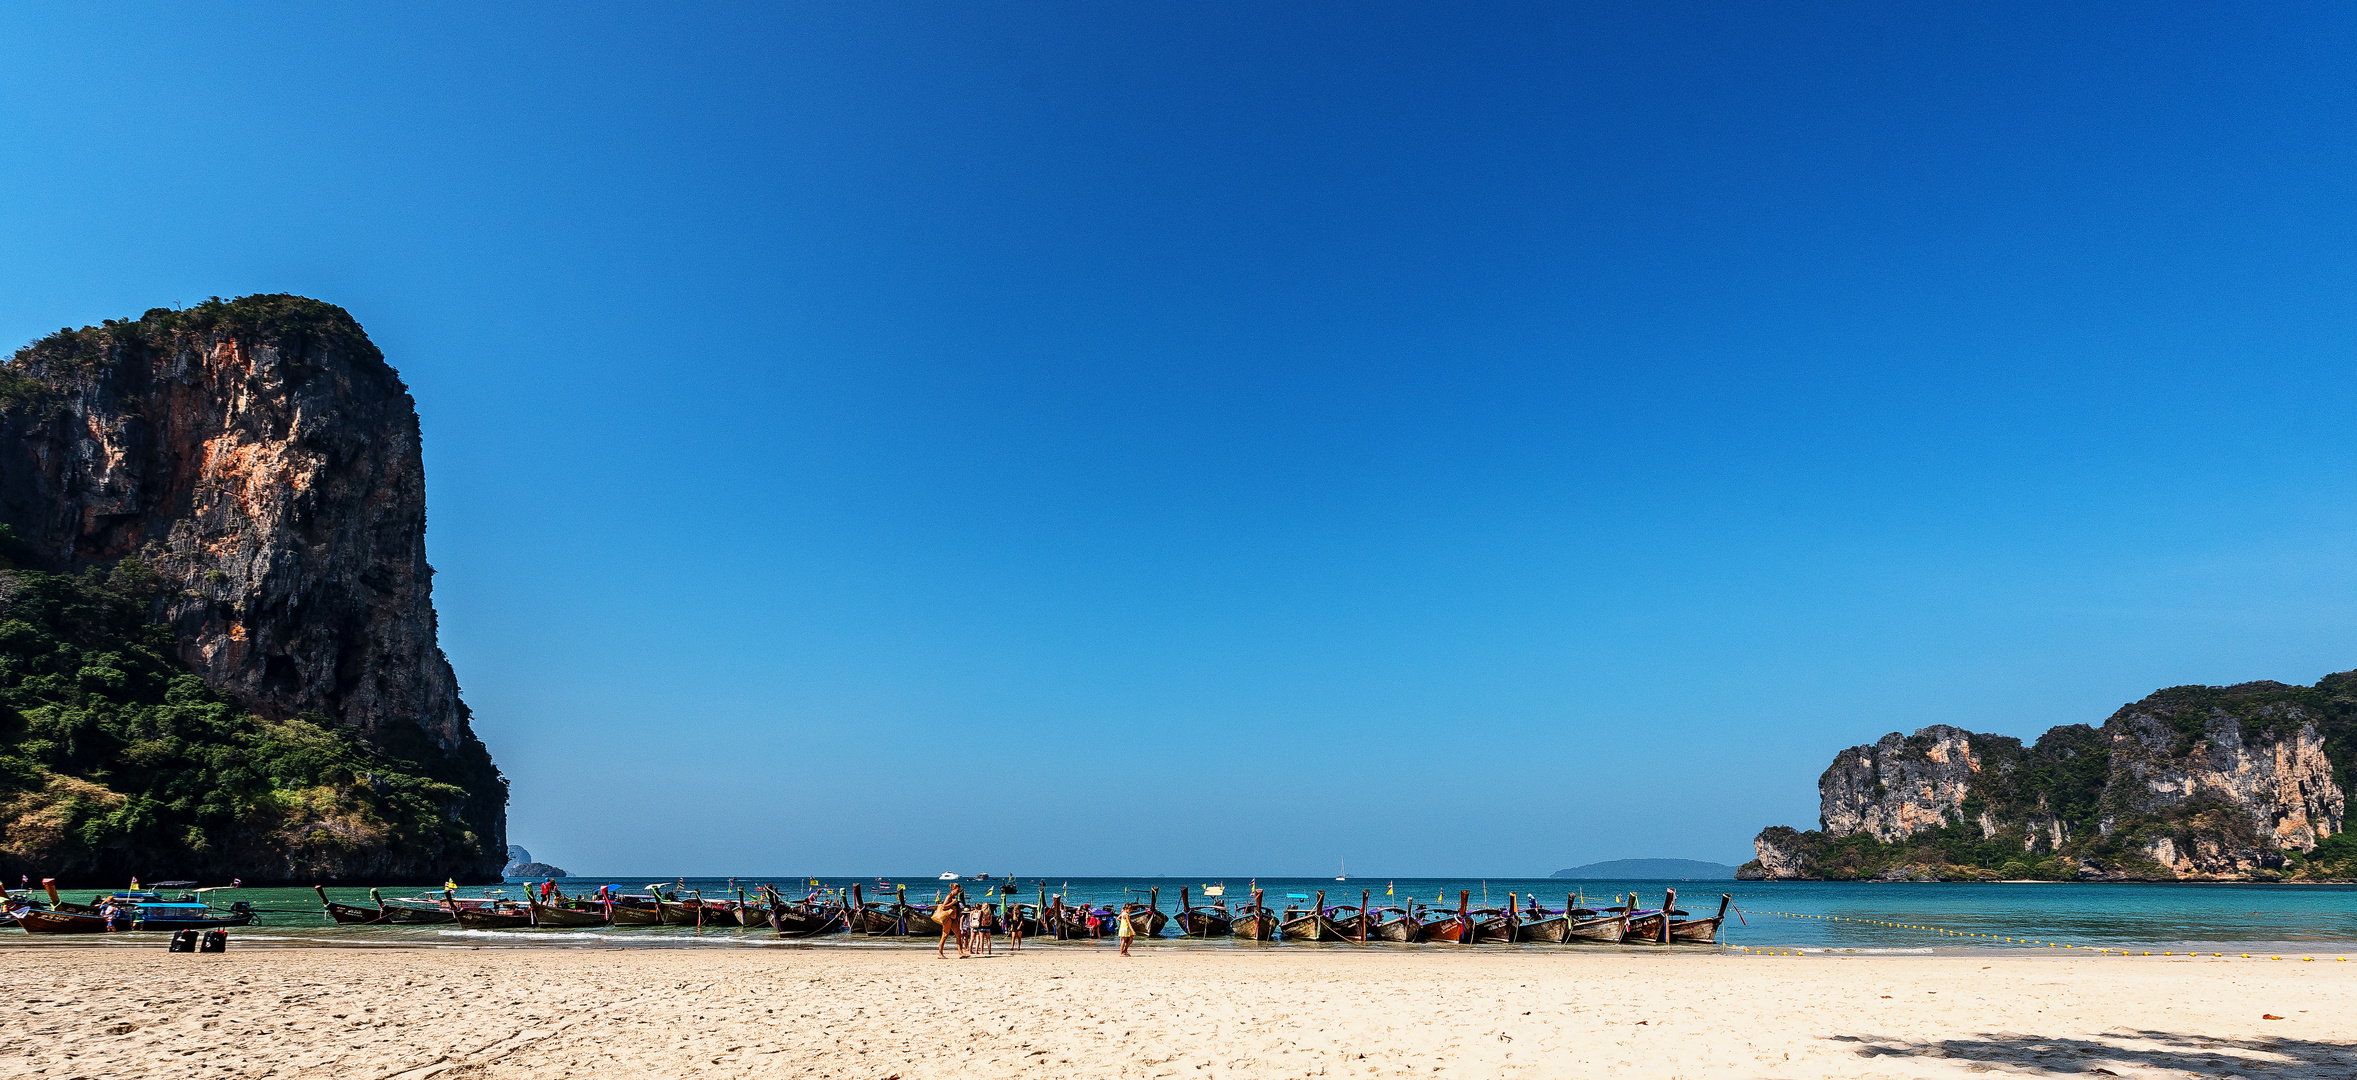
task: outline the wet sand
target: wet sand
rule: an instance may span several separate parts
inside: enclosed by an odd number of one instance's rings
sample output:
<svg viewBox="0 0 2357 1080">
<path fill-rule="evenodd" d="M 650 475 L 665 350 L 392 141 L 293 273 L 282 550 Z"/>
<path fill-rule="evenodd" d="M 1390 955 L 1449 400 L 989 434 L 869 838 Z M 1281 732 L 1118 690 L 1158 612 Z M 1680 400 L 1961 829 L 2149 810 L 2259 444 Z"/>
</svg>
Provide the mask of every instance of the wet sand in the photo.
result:
<svg viewBox="0 0 2357 1080">
<path fill-rule="evenodd" d="M 1813 957 L 1368 949 L 1158 950 L 1149 943 L 1125 960 L 1103 947 L 1048 946 L 971 961 L 935 960 L 930 949 L 234 949 L 224 956 L 116 949 L 0 948 L 0 975 L 15 992 L 0 1021 L 0 1077 L 117 1078 L 740 1076 L 925 1080 L 942 1077 L 1958 1077 L 1995 1072 L 2092 1076 L 2345 1078 L 2357 1074 L 2357 963 L 2062 956 Z"/>
</svg>

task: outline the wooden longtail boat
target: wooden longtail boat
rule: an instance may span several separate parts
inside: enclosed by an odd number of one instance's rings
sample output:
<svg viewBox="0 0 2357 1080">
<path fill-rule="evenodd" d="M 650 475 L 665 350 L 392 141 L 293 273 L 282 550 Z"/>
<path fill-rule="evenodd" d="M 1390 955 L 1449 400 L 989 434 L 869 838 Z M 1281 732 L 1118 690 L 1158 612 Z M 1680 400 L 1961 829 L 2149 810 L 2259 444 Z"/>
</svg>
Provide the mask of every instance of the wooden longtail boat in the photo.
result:
<svg viewBox="0 0 2357 1080">
<path fill-rule="evenodd" d="M 376 902 L 381 916 L 379 922 L 386 925 L 427 925 L 448 924 L 454 922 L 454 917 L 448 909 L 439 907 L 425 908 L 388 904 L 381 895 L 380 889 L 370 888 L 371 899 Z"/>
<path fill-rule="evenodd" d="M 758 901 L 747 901 L 740 890 L 736 904 L 730 909 L 740 927 L 765 927 L 771 925 L 770 908 L 766 903 Z"/>
<path fill-rule="evenodd" d="M 322 902 L 326 912 L 333 921 L 340 924 L 374 924 L 384 920 L 382 905 L 374 909 L 336 903 L 328 899 L 323 886 L 315 885 L 315 890 Z"/>
<path fill-rule="evenodd" d="M 624 896 L 614 896 L 606 902 L 606 914 L 609 925 L 619 927 L 654 926 L 662 925 L 663 917 L 659 907 L 659 902 L 652 899 Z"/>
<path fill-rule="evenodd" d="M 1463 944 L 1470 943 L 1472 920 L 1469 910 L 1469 891 L 1461 891 L 1459 907 L 1455 915 L 1424 923 L 1419 936 L 1421 941 Z"/>
<path fill-rule="evenodd" d="M 1198 909 L 1191 905 L 1189 890 L 1182 886 L 1181 895 L 1181 907 L 1176 919 L 1181 936 L 1192 937 L 1228 936 L 1230 932 L 1230 918 L 1222 901 L 1210 908 Z"/>
<path fill-rule="evenodd" d="M 1667 929 L 1669 917 L 1664 910 L 1639 908 L 1636 894 L 1630 893 L 1627 904 L 1628 930 L 1623 942 L 1646 944 L 1668 944 Z M 1670 895 L 1674 898 L 1674 890 Z"/>
<path fill-rule="evenodd" d="M 1169 920 L 1169 916 L 1159 910 L 1159 886 L 1150 889 L 1149 904 L 1144 908 L 1133 912 L 1129 917 L 1134 934 L 1139 937 L 1159 937 Z"/>
<path fill-rule="evenodd" d="M 1567 895 L 1565 909 L 1559 913 L 1551 913 L 1534 905 L 1528 909 L 1518 931 L 1518 940 L 1526 942 L 1551 943 L 1561 943 L 1568 940 L 1568 932 L 1573 920 L 1573 898 Z"/>
<path fill-rule="evenodd" d="M 543 905 L 536 899 L 528 899 L 529 917 L 533 926 L 540 928 L 571 928 L 600 927 L 606 925 L 608 921 L 601 912 L 571 908 Z"/>
<path fill-rule="evenodd" d="M 1264 890 L 1254 889 L 1250 905 L 1238 909 L 1230 920 L 1231 935 L 1258 941 L 1273 940 L 1277 929 L 1275 914 L 1268 909 L 1263 902 Z"/>
<path fill-rule="evenodd" d="M 1517 941 L 1520 921 L 1517 895 L 1510 893 L 1508 906 L 1502 909 L 1491 909 L 1475 914 L 1483 916 L 1475 920 L 1473 940 L 1477 943 L 1511 943 Z"/>
<path fill-rule="evenodd" d="M 469 929 L 504 929 L 527 928 L 532 925 L 532 915 L 528 908 L 519 907 L 507 909 L 495 908 L 468 908 L 460 906 L 454 897 L 450 897 L 451 912 L 460 926 Z"/>
<path fill-rule="evenodd" d="M 1718 911 L 1714 917 L 1706 919 L 1684 919 L 1671 922 L 1668 926 L 1668 939 L 1674 943 L 1714 943 L 1731 900 L 1731 895 L 1723 893 Z"/>
<path fill-rule="evenodd" d="M 1341 941 L 1350 939 L 1345 937 L 1327 913 L 1323 901 L 1325 893 L 1320 889 L 1315 895 L 1312 909 L 1306 913 L 1296 914 L 1290 908 L 1279 929 L 1287 941 Z"/>
<path fill-rule="evenodd" d="M 60 911 L 53 909 L 27 908 L 19 911 L 17 917 L 19 925 L 29 934 L 65 934 L 102 933 L 109 931 L 109 921 L 105 916 L 94 913 Z"/>
<path fill-rule="evenodd" d="M 1568 941 L 1619 944 L 1627 937 L 1629 921 L 1626 906 L 1606 909 L 1575 909 L 1567 937 Z"/>
<path fill-rule="evenodd" d="M 1415 943 L 1422 939 L 1423 922 L 1412 910 L 1405 908 L 1381 908 L 1373 914 L 1374 925 L 1370 936 L 1372 940 L 1401 943 Z"/>
</svg>

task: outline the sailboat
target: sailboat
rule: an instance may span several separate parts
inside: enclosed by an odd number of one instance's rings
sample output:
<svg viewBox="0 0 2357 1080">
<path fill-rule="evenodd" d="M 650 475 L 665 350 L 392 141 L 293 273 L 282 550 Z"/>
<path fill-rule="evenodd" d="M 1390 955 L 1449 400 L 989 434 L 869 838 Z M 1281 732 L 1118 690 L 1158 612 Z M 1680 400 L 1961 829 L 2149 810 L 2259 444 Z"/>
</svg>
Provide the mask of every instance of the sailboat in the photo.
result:
<svg viewBox="0 0 2357 1080">
<path fill-rule="evenodd" d="M 1346 860 L 1341 860 L 1341 871 L 1334 880 L 1339 881 L 1347 881 L 1347 867 Z"/>
</svg>

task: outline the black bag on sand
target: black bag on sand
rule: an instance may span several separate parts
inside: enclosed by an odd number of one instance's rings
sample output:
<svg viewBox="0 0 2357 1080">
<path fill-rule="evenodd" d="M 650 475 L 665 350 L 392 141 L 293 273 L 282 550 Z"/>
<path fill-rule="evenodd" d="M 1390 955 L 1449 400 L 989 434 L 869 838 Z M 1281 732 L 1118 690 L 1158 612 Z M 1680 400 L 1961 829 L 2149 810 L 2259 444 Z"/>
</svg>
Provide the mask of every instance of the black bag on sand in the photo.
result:
<svg viewBox="0 0 2357 1080">
<path fill-rule="evenodd" d="M 197 951 L 204 953 L 225 953 L 227 937 L 226 931 L 219 929 L 215 929 L 204 932 Z"/>
<path fill-rule="evenodd" d="M 168 951 L 176 953 L 185 952 L 197 952 L 199 944 L 199 930 L 181 930 L 173 933 L 169 939 Z"/>
</svg>

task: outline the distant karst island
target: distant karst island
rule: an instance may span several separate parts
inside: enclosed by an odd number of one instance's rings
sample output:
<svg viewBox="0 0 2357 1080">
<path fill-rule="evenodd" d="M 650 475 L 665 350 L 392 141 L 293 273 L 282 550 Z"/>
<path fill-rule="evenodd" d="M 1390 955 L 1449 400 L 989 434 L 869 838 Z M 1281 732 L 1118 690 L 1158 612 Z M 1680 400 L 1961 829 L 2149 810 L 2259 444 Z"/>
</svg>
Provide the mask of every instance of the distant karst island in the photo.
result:
<svg viewBox="0 0 2357 1080">
<path fill-rule="evenodd" d="M 511 844 L 507 849 L 508 864 L 502 871 L 504 877 L 511 880 L 563 879 L 571 876 L 568 871 L 550 864 L 535 861 L 527 849 Z"/>
<path fill-rule="evenodd" d="M 2098 728 L 2078 724 L 2055 727 L 2026 748 L 2020 740 L 1938 724 L 1841 751 L 1819 780 L 1820 816 L 1816 830 L 1771 826 L 1754 839 L 1757 856 L 1739 875 L 1753 880 L 2339 881 L 2357 879 L 2357 839 L 2345 831 L 2346 793 L 2357 780 L 2357 672 L 2341 672 L 2304 687 L 2269 681 L 2167 688 L 2119 709 Z"/>
<path fill-rule="evenodd" d="M 507 789 L 472 723 L 438 639 L 425 546 L 426 504 L 418 415 L 402 379 L 344 309 L 300 296 L 255 295 L 57 331 L 0 363 L 0 878 L 43 877 L 116 886 L 135 878 L 278 884 L 497 882 L 504 860 Z"/>
<path fill-rule="evenodd" d="M 1593 863 L 1556 871 L 1550 877 L 1558 879 L 1584 879 L 1726 880 L 1735 878 L 1738 868 L 1733 865 L 1685 859 L 1624 859 Z"/>
</svg>

